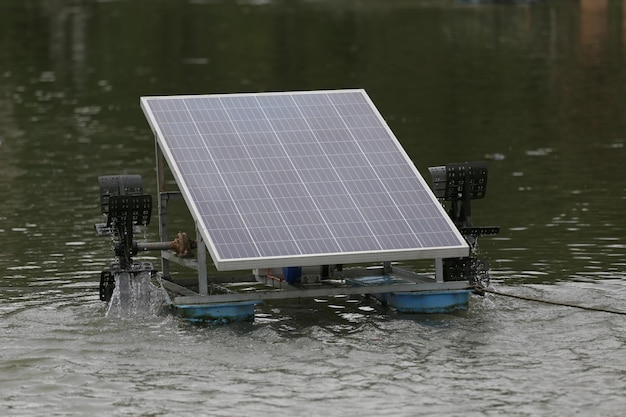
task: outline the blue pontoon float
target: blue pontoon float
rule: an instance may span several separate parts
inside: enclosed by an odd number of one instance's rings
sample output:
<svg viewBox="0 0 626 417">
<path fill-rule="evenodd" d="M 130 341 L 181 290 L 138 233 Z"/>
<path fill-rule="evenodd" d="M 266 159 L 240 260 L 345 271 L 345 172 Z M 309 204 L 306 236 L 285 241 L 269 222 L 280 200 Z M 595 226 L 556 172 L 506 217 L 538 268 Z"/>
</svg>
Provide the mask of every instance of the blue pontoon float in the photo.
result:
<svg viewBox="0 0 626 417">
<path fill-rule="evenodd" d="M 445 312 L 468 307 L 469 294 L 488 285 L 488 266 L 474 254 L 477 237 L 499 233 L 497 227 L 474 227 L 471 218 L 471 199 L 484 198 L 488 171 L 484 161 L 431 167 L 432 191 L 363 89 L 301 92 L 141 97 L 141 106 L 155 136 L 158 197 L 159 243 L 138 242 L 133 237 L 138 227 L 149 225 L 152 209 L 152 197 L 144 193 L 139 175 L 100 176 L 101 210 L 108 222 L 96 226 L 99 234 L 113 237 L 117 261 L 101 274 L 100 299 L 109 301 L 120 280 L 157 272 L 150 263 L 133 260 L 139 251 L 155 250 L 161 253 L 160 283 L 167 291 L 166 304 L 177 314 L 194 321 L 253 320 L 256 304 L 278 299 L 327 297 L 337 295 L 370 295 L 403 313 Z M 173 241 L 168 228 L 168 204 L 175 199 L 182 199 L 195 223 L 195 240 L 178 231 Z M 428 277 L 399 267 L 401 261 L 434 259 L 434 273 Z M 192 280 L 171 277 L 170 268 L 172 262 L 194 269 L 198 275 Z M 208 276 L 207 252 L 217 271 L 233 271 L 230 275 Z"/>
</svg>

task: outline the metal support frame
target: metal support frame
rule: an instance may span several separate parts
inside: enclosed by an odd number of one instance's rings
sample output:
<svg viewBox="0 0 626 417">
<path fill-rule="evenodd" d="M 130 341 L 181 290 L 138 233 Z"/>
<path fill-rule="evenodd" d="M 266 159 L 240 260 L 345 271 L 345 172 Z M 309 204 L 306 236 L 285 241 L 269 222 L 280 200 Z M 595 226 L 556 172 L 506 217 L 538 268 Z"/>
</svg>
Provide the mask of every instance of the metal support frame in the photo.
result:
<svg viewBox="0 0 626 417">
<path fill-rule="evenodd" d="M 208 295 L 207 257 L 206 246 L 197 225 L 196 226 L 197 252 L 196 261 L 185 258 L 180 258 L 167 251 L 161 251 L 161 258 L 162 272 L 164 277 L 169 277 L 170 273 L 170 262 L 174 262 L 198 271 L 198 277 L 199 295 Z M 162 151 L 155 136 L 155 148 L 157 164 L 157 187 L 159 195 L 158 202 L 159 232 L 159 237 L 160 241 L 168 241 L 168 233 L 167 208 L 170 199 L 183 197 L 181 191 L 167 191 L 166 188 L 165 172 L 166 162 Z"/>
<path fill-rule="evenodd" d="M 452 290 L 467 290 L 471 288 L 467 282 L 456 281 L 446 282 L 435 282 L 431 279 L 426 278 L 422 281 L 418 278 L 410 279 L 410 273 L 408 279 L 402 283 L 365 286 L 346 286 L 302 288 L 296 287 L 283 283 L 281 287 L 282 291 L 266 291 L 242 293 L 229 293 L 223 294 L 190 296 L 185 294 L 174 298 L 175 303 L 186 305 L 213 303 L 233 303 L 247 301 L 256 301 L 286 299 L 322 297 L 326 296 L 349 295 L 377 294 L 384 293 L 441 291 Z M 407 276 L 408 272 L 395 271 L 391 273 Z"/>
<path fill-rule="evenodd" d="M 155 137 L 156 168 L 157 170 L 158 210 L 157 209 L 159 224 L 159 241 L 167 241 L 167 207 L 169 196 L 165 189 L 165 160 L 162 152 Z M 161 259 L 161 267 L 163 276 L 168 277 L 170 273 L 169 268 L 169 259 L 162 256 Z"/>
</svg>

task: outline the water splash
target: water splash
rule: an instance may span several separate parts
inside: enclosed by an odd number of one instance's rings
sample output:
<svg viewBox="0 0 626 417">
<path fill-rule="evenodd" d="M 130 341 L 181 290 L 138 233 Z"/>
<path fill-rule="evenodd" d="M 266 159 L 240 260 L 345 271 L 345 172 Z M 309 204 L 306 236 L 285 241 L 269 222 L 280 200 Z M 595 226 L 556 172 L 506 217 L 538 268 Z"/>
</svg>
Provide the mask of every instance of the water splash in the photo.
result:
<svg viewBox="0 0 626 417">
<path fill-rule="evenodd" d="M 115 288 L 112 295 L 106 315 L 108 317 L 133 318 L 153 316 L 158 315 L 161 311 L 165 301 L 165 297 L 164 290 L 156 286 L 152 283 L 152 274 L 148 271 L 135 274 L 127 272 L 120 272 L 115 274 Z"/>
</svg>

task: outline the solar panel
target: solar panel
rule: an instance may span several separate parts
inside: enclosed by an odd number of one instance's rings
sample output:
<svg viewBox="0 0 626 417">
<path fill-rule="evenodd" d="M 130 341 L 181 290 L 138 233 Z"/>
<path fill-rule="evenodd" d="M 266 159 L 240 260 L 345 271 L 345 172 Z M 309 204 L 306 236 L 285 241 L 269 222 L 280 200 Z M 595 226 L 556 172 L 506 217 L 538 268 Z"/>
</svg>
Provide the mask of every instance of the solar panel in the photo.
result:
<svg viewBox="0 0 626 417">
<path fill-rule="evenodd" d="M 214 95 L 141 97 L 141 105 L 162 151 L 189 208 L 217 269 L 226 270 L 268 267 L 295 266 L 467 256 L 467 245 L 363 89 L 328 91 Z"/>
</svg>

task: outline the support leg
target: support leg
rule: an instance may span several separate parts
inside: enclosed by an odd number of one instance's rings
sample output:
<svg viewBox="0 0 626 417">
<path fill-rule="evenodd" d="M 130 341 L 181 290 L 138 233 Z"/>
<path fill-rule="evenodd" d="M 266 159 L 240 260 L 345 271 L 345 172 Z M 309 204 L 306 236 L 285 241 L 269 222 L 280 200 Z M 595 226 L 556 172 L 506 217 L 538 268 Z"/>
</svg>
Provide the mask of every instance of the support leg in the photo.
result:
<svg viewBox="0 0 626 417">
<path fill-rule="evenodd" d="M 197 251 L 198 275 L 199 295 L 208 295 L 207 265 L 206 264 L 206 249 L 204 241 L 198 229 L 196 227 Z"/>
<path fill-rule="evenodd" d="M 443 259 L 441 258 L 436 258 L 435 261 L 435 278 L 436 282 L 440 283 L 444 282 L 443 265 Z"/>
</svg>

